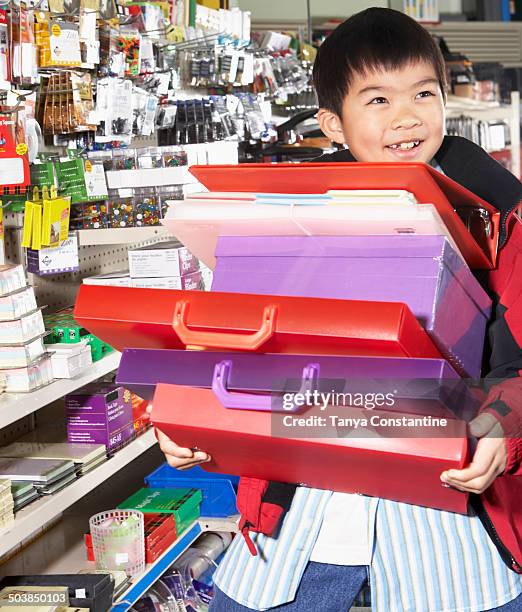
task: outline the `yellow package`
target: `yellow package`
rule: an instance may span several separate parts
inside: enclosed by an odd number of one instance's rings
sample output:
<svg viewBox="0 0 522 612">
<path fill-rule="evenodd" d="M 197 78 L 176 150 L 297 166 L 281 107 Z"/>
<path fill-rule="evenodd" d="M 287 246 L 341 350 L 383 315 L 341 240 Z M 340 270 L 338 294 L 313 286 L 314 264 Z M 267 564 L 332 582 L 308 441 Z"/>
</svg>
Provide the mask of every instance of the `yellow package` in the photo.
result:
<svg viewBox="0 0 522 612">
<path fill-rule="evenodd" d="M 41 244 L 43 246 L 50 246 L 51 236 L 50 228 L 51 210 L 51 206 L 52 200 L 48 199 L 44 199 L 42 204 L 43 208 L 42 219 Z"/>
<path fill-rule="evenodd" d="M 32 232 L 32 250 L 40 250 L 41 246 L 42 218 L 42 205 L 38 203 L 33 203 L 33 209 Z"/>
<path fill-rule="evenodd" d="M 26 248 L 30 248 L 32 243 L 32 232 L 33 210 L 34 205 L 32 201 L 27 200 L 25 204 L 25 209 L 23 230 L 22 239 L 22 247 Z"/>
<path fill-rule="evenodd" d="M 46 221 L 47 225 L 44 226 L 42 234 L 45 234 L 49 239 L 48 245 L 51 247 L 57 247 L 64 241 L 68 239 L 71 202 L 69 197 L 61 197 L 59 198 L 54 198 L 48 201 L 49 212 Z"/>
</svg>

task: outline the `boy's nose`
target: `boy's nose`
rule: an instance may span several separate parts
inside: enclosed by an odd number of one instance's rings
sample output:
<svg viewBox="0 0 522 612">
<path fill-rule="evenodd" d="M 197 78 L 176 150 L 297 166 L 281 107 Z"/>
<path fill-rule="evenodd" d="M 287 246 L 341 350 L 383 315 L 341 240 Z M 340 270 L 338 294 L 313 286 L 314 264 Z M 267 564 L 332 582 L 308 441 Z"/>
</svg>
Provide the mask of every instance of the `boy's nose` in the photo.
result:
<svg viewBox="0 0 522 612">
<path fill-rule="evenodd" d="M 391 124 L 391 128 L 395 130 L 398 129 L 411 129 L 421 124 L 420 118 L 415 114 L 411 112 L 404 112 L 396 115 Z"/>
</svg>

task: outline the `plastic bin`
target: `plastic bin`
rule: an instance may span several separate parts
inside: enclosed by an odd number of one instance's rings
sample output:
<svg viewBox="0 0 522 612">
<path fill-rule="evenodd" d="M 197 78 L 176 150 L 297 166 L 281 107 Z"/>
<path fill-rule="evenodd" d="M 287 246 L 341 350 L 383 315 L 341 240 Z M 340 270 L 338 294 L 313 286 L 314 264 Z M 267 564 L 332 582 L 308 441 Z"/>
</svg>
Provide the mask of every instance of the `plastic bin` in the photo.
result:
<svg viewBox="0 0 522 612">
<path fill-rule="evenodd" d="M 239 477 L 229 475 L 208 473 L 198 466 L 186 471 L 176 470 L 165 463 L 145 478 L 145 482 L 150 488 L 189 487 L 202 490 L 203 499 L 200 508 L 201 517 L 226 517 L 237 514 L 235 487 L 239 481 Z"/>
</svg>

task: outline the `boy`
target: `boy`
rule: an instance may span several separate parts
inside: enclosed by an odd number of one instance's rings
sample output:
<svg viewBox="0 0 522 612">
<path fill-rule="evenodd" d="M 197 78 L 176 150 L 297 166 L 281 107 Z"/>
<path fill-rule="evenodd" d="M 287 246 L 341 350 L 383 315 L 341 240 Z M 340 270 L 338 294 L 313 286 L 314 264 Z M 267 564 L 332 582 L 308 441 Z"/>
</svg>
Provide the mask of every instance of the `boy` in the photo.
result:
<svg viewBox="0 0 522 612">
<path fill-rule="evenodd" d="M 522 443 L 521 372 L 522 368 L 522 227 L 512 213 L 522 198 L 522 184 L 475 145 L 461 138 L 444 137 L 445 68 L 437 45 L 420 25 L 402 13 L 386 9 L 369 9 L 348 19 L 321 45 L 313 72 L 320 108 L 318 120 L 325 135 L 348 148 L 318 161 L 413 161 L 431 164 L 502 210 L 499 267 L 489 277 L 489 288 L 497 297 L 495 319 L 489 329 L 491 377 L 507 379 L 493 386 L 480 414 L 470 425 L 471 434 L 480 439 L 471 465 L 462 471 L 450 470 L 441 474 L 442 483 L 472 493 L 469 517 L 375 498 L 298 487 L 277 537 L 253 534 L 258 556 L 252 556 L 241 536 L 236 538 L 215 575 L 216 594 L 210 609 L 214 612 L 235 612 L 255 610 L 346 612 L 368 577 L 372 593 L 372 609 L 381 612 L 477 612 L 487 610 L 522 612 Z M 158 431 L 160 445 L 172 466 L 185 469 L 210 458 L 203 453 L 180 448 Z"/>
</svg>

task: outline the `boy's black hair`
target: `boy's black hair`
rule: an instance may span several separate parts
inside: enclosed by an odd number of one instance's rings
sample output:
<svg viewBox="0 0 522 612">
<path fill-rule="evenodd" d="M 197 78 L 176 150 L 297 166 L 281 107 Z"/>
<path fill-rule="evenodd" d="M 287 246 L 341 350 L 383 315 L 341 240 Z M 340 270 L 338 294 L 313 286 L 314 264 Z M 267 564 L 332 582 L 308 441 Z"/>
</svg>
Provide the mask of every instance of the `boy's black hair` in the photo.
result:
<svg viewBox="0 0 522 612">
<path fill-rule="evenodd" d="M 444 61 L 438 45 L 428 32 L 417 22 L 403 13 L 395 10 L 383 8 L 370 8 L 352 16 L 340 25 L 328 36 L 319 49 L 313 70 L 313 79 L 320 107 L 331 111 L 341 117 L 343 102 L 351 84 L 354 73 L 363 73 L 376 69 L 396 69 L 416 61 L 425 61 L 432 64 L 438 79 L 442 92 L 446 93 L 446 77 Z"/>
</svg>

